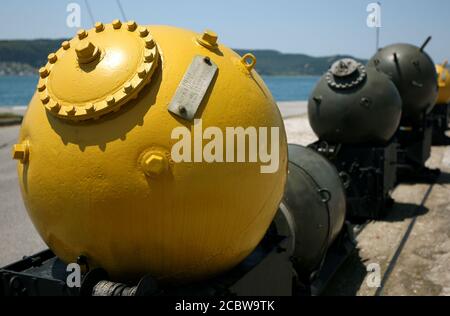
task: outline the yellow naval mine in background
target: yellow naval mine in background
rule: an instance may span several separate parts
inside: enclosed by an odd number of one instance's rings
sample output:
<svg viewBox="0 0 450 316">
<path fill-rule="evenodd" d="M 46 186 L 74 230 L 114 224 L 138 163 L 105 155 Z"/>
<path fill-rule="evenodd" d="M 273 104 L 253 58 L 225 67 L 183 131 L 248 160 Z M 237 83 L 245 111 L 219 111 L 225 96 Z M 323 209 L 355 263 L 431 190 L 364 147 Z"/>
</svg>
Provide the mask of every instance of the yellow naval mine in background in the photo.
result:
<svg viewBox="0 0 450 316">
<path fill-rule="evenodd" d="M 132 280 L 149 274 L 164 282 L 186 282 L 207 278 L 229 270 L 246 258 L 261 241 L 273 219 L 283 195 L 287 174 L 287 143 L 281 115 L 268 89 L 253 68 L 256 61 L 251 54 L 242 58 L 230 49 L 219 44 L 215 33 L 208 31 L 202 34 L 167 26 L 140 26 L 133 22 L 123 23 L 117 20 L 110 24 L 97 23 L 94 29 L 79 31 L 76 37 L 63 43 L 61 49 L 49 56 L 47 65 L 39 70 L 40 80 L 23 122 L 18 143 L 13 150 L 13 157 L 18 160 L 18 171 L 22 193 L 29 215 L 43 239 L 59 258 L 68 263 L 77 262 L 78 256 L 86 256 L 90 268 L 101 267 L 115 280 Z M 193 131 L 195 119 L 201 119 L 203 128 L 216 127 L 225 133 L 227 127 L 279 128 L 279 168 L 275 173 L 261 174 L 262 163 L 175 163 L 171 156 L 171 148 L 179 141 L 171 137 L 174 129 L 184 127 Z"/>
<path fill-rule="evenodd" d="M 438 74 L 438 83 L 439 91 L 438 98 L 436 103 L 437 105 L 448 104 L 450 101 L 450 73 L 447 67 L 449 61 L 445 61 L 442 65 L 436 65 L 436 70 Z"/>
<path fill-rule="evenodd" d="M 447 135 L 447 131 L 449 130 L 450 120 L 450 73 L 447 67 L 449 62 L 444 61 L 444 63 L 436 65 L 436 69 L 438 76 L 438 97 L 434 108 L 431 114 L 433 122 L 433 145 L 438 146 L 444 145 L 448 144 L 450 140 Z"/>
</svg>

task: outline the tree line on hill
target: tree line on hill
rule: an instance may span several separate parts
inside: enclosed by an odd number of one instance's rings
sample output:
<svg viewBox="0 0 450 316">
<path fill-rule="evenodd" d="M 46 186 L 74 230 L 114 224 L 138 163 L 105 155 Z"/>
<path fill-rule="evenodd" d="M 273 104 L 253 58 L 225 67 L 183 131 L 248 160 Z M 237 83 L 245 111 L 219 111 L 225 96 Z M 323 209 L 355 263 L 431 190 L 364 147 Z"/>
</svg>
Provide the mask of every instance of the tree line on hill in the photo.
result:
<svg viewBox="0 0 450 316">
<path fill-rule="evenodd" d="M 241 55 L 248 53 L 254 54 L 257 59 L 256 69 L 261 75 L 272 76 L 281 76 L 320 75 L 326 72 L 332 63 L 341 58 L 352 56 L 337 55 L 322 57 L 315 57 L 302 54 L 287 54 L 279 52 L 275 50 L 255 50 L 237 49 L 236 52 Z M 64 39 L 59 39 L 53 40 L 43 39 L 41 40 L 4 40 L 0 41 L 0 75 L 29 74 L 36 73 L 38 68 L 46 63 L 48 54 L 59 49 Z M 365 63 L 367 61 L 358 59 L 361 62 Z"/>
</svg>

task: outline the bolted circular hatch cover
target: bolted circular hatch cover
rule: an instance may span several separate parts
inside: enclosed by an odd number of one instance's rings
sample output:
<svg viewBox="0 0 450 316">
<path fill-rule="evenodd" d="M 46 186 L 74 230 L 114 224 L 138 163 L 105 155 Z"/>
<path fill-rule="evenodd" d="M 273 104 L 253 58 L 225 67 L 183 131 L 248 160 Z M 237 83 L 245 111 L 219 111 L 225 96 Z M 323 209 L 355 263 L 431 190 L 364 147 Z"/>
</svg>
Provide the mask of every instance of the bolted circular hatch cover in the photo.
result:
<svg viewBox="0 0 450 316">
<path fill-rule="evenodd" d="M 39 70 L 40 79 L 38 85 L 39 98 L 49 113 L 60 118 L 73 121 L 81 121 L 98 118 L 108 113 L 117 111 L 131 99 L 135 98 L 141 89 L 151 81 L 152 74 L 158 66 L 159 54 L 157 46 L 147 27 L 140 27 L 133 21 L 123 24 L 118 19 L 109 24 L 96 23 L 95 28 L 89 31 L 80 30 L 72 40 L 63 42 L 61 48 L 55 53 L 49 54 L 47 65 Z"/>
<path fill-rule="evenodd" d="M 364 66 L 353 59 L 348 58 L 344 58 L 335 62 L 325 76 L 328 83 L 332 88 L 339 89 L 349 89 L 355 87 L 359 85 L 365 80 L 366 76 L 366 70 Z"/>
</svg>

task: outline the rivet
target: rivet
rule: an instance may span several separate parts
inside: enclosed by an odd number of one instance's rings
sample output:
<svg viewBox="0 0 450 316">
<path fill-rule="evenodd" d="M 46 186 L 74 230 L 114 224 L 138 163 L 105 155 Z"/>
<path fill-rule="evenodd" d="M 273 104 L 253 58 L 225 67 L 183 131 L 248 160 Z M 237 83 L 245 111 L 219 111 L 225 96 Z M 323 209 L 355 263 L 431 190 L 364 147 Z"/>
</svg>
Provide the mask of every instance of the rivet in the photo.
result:
<svg viewBox="0 0 450 316">
<path fill-rule="evenodd" d="M 131 21 L 127 22 L 127 29 L 130 31 L 135 31 L 137 27 L 137 25 L 135 21 Z"/>
<path fill-rule="evenodd" d="M 138 71 L 138 75 L 141 79 L 144 78 L 147 73 L 147 71 L 145 67 L 146 66 L 141 66 Z"/>
<path fill-rule="evenodd" d="M 218 35 L 214 32 L 210 30 L 205 30 L 203 34 L 199 37 L 197 38 L 197 42 L 203 46 L 211 48 L 213 48 L 217 47 Z"/>
<path fill-rule="evenodd" d="M 86 107 L 86 112 L 88 113 L 92 113 L 96 111 L 95 105 L 93 104 L 91 104 Z"/>
<path fill-rule="evenodd" d="M 48 61 L 52 64 L 56 62 L 57 60 L 57 55 L 53 53 L 52 53 L 48 55 Z"/>
<path fill-rule="evenodd" d="M 152 153 L 154 154 L 149 154 L 144 156 L 142 160 L 141 164 L 146 175 L 149 176 L 158 176 L 164 173 L 168 168 L 168 163 L 167 159 L 164 155 L 157 153 Z"/>
<path fill-rule="evenodd" d="M 213 46 L 217 45 L 218 35 L 214 32 L 210 30 L 207 30 L 203 33 L 202 38 L 203 40 L 209 44 Z"/>
<path fill-rule="evenodd" d="M 127 82 L 124 86 L 124 92 L 128 94 L 128 93 L 132 92 L 133 88 L 133 86 L 131 82 Z"/>
<path fill-rule="evenodd" d="M 13 147 L 12 153 L 12 157 L 14 160 L 18 160 L 23 164 L 27 162 L 29 158 L 29 147 L 28 142 L 24 142 L 20 144 L 15 144 Z"/>
<path fill-rule="evenodd" d="M 372 103 L 370 99 L 366 97 L 363 97 L 361 100 L 360 104 L 362 104 L 360 105 L 366 108 L 370 108 L 370 107 Z"/>
<path fill-rule="evenodd" d="M 139 33 L 141 37 L 146 37 L 149 33 L 148 29 L 145 27 L 140 27 L 139 29 Z"/>
<path fill-rule="evenodd" d="M 76 114 L 76 108 L 73 106 L 69 106 L 65 111 L 67 114 L 72 116 Z"/>
<path fill-rule="evenodd" d="M 183 115 L 186 114 L 187 111 L 185 106 L 179 106 L 178 109 L 179 113 Z"/>
<path fill-rule="evenodd" d="M 154 54 L 151 52 L 146 52 L 144 55 L 144 60 L 147 62 L 152 62 L 154 59 Z"/>
<path fill-rule="evenodd" d="M 108 96 L 106 99 L 107 104 L 110 105 L 114 105 L 115 103 L 115 98 L 112 96 Z"/>
<path fill-rule="evenodd" d="M 61 107 L 59 104 L 59 102 L 58 104 L 57 102 L 53 104 L 50 108 L 51 111 L 56 113 L 59 112 L 59 111 Z"/>
<path fill-rule="evenodd" d="M 104 24 L 100 22 L 96 22 L 95 27 L 96 32 L 102 32 L 104 29 Z"/>
<path fill-rule="evenodd" d="M 46 88 L 46 87 L 45 83 L 42 82 L 38 84 L 37 87 L 38 91 L 41 92 L 45 90 Z"/>
<path fill-rule="evenodd" d="M 116 29 L 120 29 L 122 25 L 122 22 L 119 20 L 117 19 L 113 21 L 112 24 L 113 28 Z"/>
<path fill-rule="evenodd" d="M 146 48 L 153 49 L 151 48 L 155 47 L 155 43 L 156 44 L 153 38 L 152 37 L 148 39 L 147 39 L 145 43 L 146 44 Z"/>
<path fill-rule="evenodd" d="M 47 104 L 49 102 L 50 98 L 48 94 L 44 94 L 46 95 L 42 95 L 40 99 L 43 104 Z"/>
<path fill-rule="evenodd" d="M 46 78 L 49 74 L 49 72 L 47 68 L 43 67 L 39 69 L 39 74 L 41 78 Z"/>
<path fill-rule="evenodd" d="M 76 51 L 79 63 L 84 64 L 85 64 L 89 63 L 93 61 L 99 56 L 100 52 L 100 50 L 93 44 L 89 41 L 83 41 L 77 46 Z"/>
<path fill-rule="evenodd" d="M 77 34 L 79 39 L 81 40 L 87 37 L 88 35 L 88 33 L 83 29 L 81 30 L 79 30 Z"/>
<path fill-rule="evenodd" d="M 70 47 L 70 42 L 68 41 L 64 41 L 61 45 L 64 50 L 68 50 Z"/>
</svg>

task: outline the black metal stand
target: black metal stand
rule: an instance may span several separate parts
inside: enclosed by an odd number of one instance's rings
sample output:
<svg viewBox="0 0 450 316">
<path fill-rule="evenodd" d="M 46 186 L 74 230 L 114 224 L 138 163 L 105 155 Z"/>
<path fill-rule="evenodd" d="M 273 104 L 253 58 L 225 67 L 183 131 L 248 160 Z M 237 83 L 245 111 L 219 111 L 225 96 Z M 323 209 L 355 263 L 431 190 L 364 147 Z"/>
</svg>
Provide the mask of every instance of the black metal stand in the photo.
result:
<svg viewBox="0 0 450 316">
<path fill-rule="evenodd" d="M 123 284 L 110 281 L 106 272 L 100 269 L 93 270 L 84 275 L 81 288 L 68 288 L 66 281 L 67 277 L 66 266 L 49 250 L 24 259 L 0 270 L 0 296 L 78 296 L 82 295 L 113 296 L 220 296 L 224 297 L 243 296 L 291 296 L 293 291 L 293 271 L 286 245 L 289 241 L 289 238 L 268 234 L 251 256 L 234 269 L 224 275 L 204 283 L 193 284 L 188 286 L 166 287 L 159 287 L 156 281 L 150 277 L 145 277 L 136 285 Z"/>
<path fill-rule="evenodd" d="M 79 289 L 74 288 L 72 289 L 67 287 L 66 282 L 67 274 L 66 269 L 66 265 L 59 261 L 49 249 L 45 251 L 37 254 L 10 265 L 0 270 L 0 296 L 74 296 L 79 295 Z"/>
<path fill-rule="evenodd" d="M 434 146 L 446 146 L 450 145 L 450 138 L 445 134 L 449 130 L 450 118 L 450 104 L 437 104 L 431 114 L 433 122 L 433 140 L 432 142 Z"/>
<path fill-rule="evenodd" d="M 386 209 L 392 206 L 393 201 L 390 196 L 391 192 L 395 187 L 396 181 L 397 143 L 391 142 L 385 146 L 375 145 L 331 145 L 325 142 L 319 142 L 310 146 L 328 158 L 335 166 L 339 173 L 346 187 L 347 199 L 347 216 L 350 221 L 358 223 L 367 220 L 376 220 L 381 218 L 385 215 Z"/>
<path fill-rule="evenodd" d="M 265 238 L 254 252 L 241 264 L 229 272 L 214 279 L 201 283 L 179 286 L 164 287 L 158 284 L 155 279 L 150 276 L 143 277 L 138 284 L 123 284 L 109 280 L 108 274 L 103 269 L 97 269 L 90 271 L 82 276 L 81 288 L 69 288 L 66 281 L 68 276 L 65 265 L 49 250 L 40 253 L 0 269 L 0 296 L 178 296 L 234 297 L 263 296 L 297 296 L 320 295 L 339 268 L 345 261 L 355 248 L 356 244 L 353 237 L 351 224 L 346 223 L 345 227 L 338 238 L 328 251 L 321 267 L 311 280 L 307 282 L 301 282 L 295 278 L 295 274 L 291 259 L 290 246 L 293 240 L 278 235 L 275 229 L 271 229 Z"/>
<path fill-rule="evenodd" d="M 434 182 L 440 174 L 440 170 L 435 170 L 427 168 L 425 165 L 427 161 L 431 156 L 432 141 L 433 135 L 433 119 L 431 115 L 427 115 L 418 126 L 410 127 L 401 127 L 397 133 L 396 137 L 399 145 L 398 154 L 397 179 L 399 183 L 409 183 L 426 182 L 424 183 Z"/>
<path fill-rule="evenodd" d="M 345 262 L 348 258 L 356 249 L 356 241 L 353 232 L 353 227 L 350 223 L 346 222 L 343 230 L 338 238 L 333 244 L 328 251 L 321 268 L 316 276 L 310 285 L 311 293 L 312 296 L 318 296 L 323 293 L 338 270 Z"/>
</svg>

